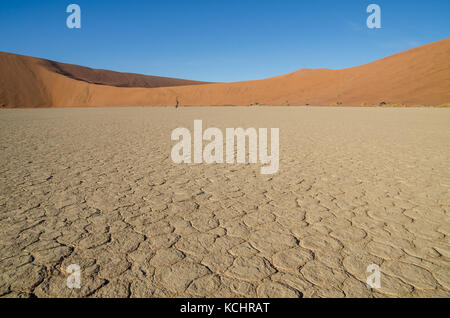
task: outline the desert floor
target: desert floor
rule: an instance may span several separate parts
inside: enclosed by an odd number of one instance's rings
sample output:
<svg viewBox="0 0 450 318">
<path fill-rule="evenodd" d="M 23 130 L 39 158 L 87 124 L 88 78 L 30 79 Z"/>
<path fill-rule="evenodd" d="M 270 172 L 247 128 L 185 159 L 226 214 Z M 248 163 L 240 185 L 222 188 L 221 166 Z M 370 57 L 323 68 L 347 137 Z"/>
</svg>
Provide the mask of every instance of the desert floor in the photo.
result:
<svg viewBox="0 0 450 318">
<path fill-rule="evenodd" d="M 51 297 L 168 297 L 172 296 L 241 297 L 450 297 L 450 109 L 258 107 L 172 108 L 49 109 L 0 110 L 0 295 L 13 297 L 26 296 Z M 193 129 L 194 119 L 202 119 L 205 127 L 280 128 L 280 172 L 274 176 L 260 174 L 260 165 L 192 164 L 173 164 L 170 158 L 172 130 L 178 127 Z M 66 285 L 67 267 L 72 264 L 80 265 L 82 273 L 81 290 L 71 290 Z M 381 288 L 372 291 L 366 286 L 367 268 L 372 263 L 381 267 Z"/>
</svg>

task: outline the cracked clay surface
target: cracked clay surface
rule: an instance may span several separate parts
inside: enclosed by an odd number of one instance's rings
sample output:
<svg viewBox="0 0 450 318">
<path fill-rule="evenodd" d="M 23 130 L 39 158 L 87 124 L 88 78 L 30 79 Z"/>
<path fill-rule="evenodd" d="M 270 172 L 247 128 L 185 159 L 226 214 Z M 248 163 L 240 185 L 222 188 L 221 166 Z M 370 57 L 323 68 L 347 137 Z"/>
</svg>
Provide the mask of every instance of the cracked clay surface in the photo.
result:
<svg viewBox="0 0 450 318">
<path fill-rule="evenodd" d="M 389 297 L 450 297 L 450 112 L 445 109 L 277 108 L 214 107 L 209 108 L 139 108 L 0 110 L 0 296 L 7 297 Z M 171 131 L 179 126 L 193 130 L 194 119 L 202 119 L 205 127 L 280 128 L 280 171 L 275 175 L 260 175 L 260 165 L 195 164 L 174 164 L 171 160 Z M 81 290 L 71 290 L 66 286 L 67 268 L 71 263 L 81 266 Z M 366 286 L 366 269 L 372 263 L 381 267 L 381 289 L 371 290 Z"/>
</svg>

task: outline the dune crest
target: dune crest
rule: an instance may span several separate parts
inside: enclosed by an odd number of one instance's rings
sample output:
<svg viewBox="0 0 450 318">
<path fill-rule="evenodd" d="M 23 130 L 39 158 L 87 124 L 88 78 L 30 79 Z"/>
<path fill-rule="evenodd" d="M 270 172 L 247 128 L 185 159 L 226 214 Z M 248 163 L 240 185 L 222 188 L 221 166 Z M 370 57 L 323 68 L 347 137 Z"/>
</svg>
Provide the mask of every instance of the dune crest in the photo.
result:
<svg viewBox="0 0 450 318">
<path fill-rule="evenodd" d="M 208 83 L 91 69 L 84 67 L 6 53 L 0 53 L 0 107 L 24 107 L 28 108 L 41 107 L 92 107 L 115 106 L 175 106 L 178 100 L 181 106 L 224 105 L 335 105 L 358 106 L 397 105 L 413 106 L 418 105 L 437 106 L 450 103 L 450 37 L 443 40 L 402 52 L 368 64 L 341 70 L 316 69 L 318 70 L 304 69 L 291 73 L 262 80 L 230 83 Z"/>
</svg>

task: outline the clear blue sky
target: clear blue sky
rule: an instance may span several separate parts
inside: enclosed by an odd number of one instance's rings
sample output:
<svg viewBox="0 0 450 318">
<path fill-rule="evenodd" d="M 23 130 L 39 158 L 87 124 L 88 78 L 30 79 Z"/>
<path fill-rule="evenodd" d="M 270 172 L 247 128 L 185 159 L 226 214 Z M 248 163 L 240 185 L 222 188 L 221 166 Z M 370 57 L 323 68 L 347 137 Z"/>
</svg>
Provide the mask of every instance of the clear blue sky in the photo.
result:
<svg viewBox="0 0 450 318">
<path fill-rule="evenodd" d="M 1 0 L 0 5 L 0 51 L 36 56 L 64 62 L 92 67 L 147 74 L 210 81 L 232 81 L 258 79 L 282 74 L 302 68 L 326 68 L 339 69 L 363 64 L 420 45 L 450 37 L 450 1 L 446 0 L 203 0 L 129 0 L 125 1 L 105 0 Z M 82 11 L 82 30 L 71 30 L 66 27 L 66 6 L 72 3 L 80 4 Z M 372 3 L 380 4 L 382 11 L 382 29 L 371 30 L 366 27 L 366 7 Z"/>
</svg>

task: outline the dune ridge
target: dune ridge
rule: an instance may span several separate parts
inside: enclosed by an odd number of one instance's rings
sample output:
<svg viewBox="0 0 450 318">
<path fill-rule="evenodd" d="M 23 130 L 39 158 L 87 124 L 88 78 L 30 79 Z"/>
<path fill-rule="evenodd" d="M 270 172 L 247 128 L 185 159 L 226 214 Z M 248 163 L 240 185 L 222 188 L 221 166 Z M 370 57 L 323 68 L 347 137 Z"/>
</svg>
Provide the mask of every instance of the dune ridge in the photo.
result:
<svg viewBox="0 0 450 318">
<path fill-rule="evenodd" d="M 99 69 L 94 69 L 86 67 L 70 64 L 56 62 L 49 60 L 45 60 L 40 63 L 49 70 L 73 79 L 99 85 L 105 85 L 119 87 L 139 87 L 146 88 L 167 87 L 192 85 L 208 84 L 205 82 L 156 76 L 145 75 L 130 73 L 124 73 Z"/>
<path fill-rule="evenodd" d="M 363 106 L 391 105 L 414 106 L 441 106 L 450 103 L 450 37 L 443 40 L 422 46 L 387 57 L 368 64 L 341 70 L 317 69 L 303 69 L 287 74 L 262 80 L 228 83 L 208 83 L 91 69 L 84 67 L 6 53 L 0 53 L 0 107 L 12 108 L 17 107 L 29 108 L 42 107 L 97 107 L 120 106 L 173 106 L 179 102 L 181 106 L 253 105 L 328 105 Z"/>
</svg>

